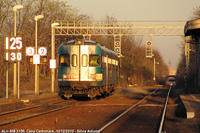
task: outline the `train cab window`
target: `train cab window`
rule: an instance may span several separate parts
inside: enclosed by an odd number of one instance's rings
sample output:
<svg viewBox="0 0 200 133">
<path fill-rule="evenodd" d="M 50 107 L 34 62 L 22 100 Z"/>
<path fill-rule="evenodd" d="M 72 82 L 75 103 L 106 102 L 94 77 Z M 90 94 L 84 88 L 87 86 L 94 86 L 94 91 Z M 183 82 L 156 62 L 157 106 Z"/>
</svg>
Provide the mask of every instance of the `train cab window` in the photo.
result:
<svg viewBox="0 0 200 133">
<path fill-rule="evenodd" d="M 72 57 L 72 66 L 75 67 L 77 66 L 77 55 L 73 54 Z"/>
<path fill-rule="evenodd" d="M 60 55 L 60 59 L 59 60 L 61 61 L 59 62 L 60 66 L 70 66 L 70 55 Z"/>
<path fill-rule="evenodd" d="M 99 66 L 100 64 L 100 56 L 98 55 L 90 55 L 89 58 L 89 66 Z"/>
<path fill-rule="evenodd" d="M 85 67 L 87 66 L 88 59 L 86 58 L 88 58 L 87 55 L 82 55 L 82 66 Z"/>
</svg>

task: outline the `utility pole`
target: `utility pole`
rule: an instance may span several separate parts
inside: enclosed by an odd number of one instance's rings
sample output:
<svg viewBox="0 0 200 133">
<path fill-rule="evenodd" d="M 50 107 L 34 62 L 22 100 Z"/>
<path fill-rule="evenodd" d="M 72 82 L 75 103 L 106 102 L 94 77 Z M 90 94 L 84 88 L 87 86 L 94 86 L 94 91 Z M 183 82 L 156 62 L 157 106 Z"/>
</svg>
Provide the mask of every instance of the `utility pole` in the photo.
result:
<svg viewBox="0 0 200 133">
<path fill-rule="evenodd" d="M 35 95 L 39 95 L 39 70 L 38 72 L 39 68 L 39 66 L 36 62 L 35 67 Z M 41 19 L 45 17 L 41 15 L 36 15 L 38 16 L 35 16 L 34 20 L 35 18 L 35 50 L 36 56 L 38 54 L 37 43 L 37 22 L 40 18 Z"/>
<path fill-rule="evenodd" d="M 52 47 L 51 45 L 52 49 L 51 47 L 52 51 L 52 60 L 55 60 L 55 28 L 54 27 L 59 25 L 59 23 L 55 23 L 51 24 L 51 31 L 52 33 L 51 40 L 52 38 L 51 43 Z M 54 93 L 55 89 L 54 90 L 55 82 L 55 68 L 52 68 L 51 81 L 52 93 Z"/>
<path fill-rule="evenodd" d="M 14 75 L 13 80 L 13 94 L 15 99 L 17 96 L 17 90 L 16 86 L 17 82 L 16 83 L 17 79 L 17 66 L 15 61 L 14 64 L 14 73 L 13 77 Z M 14 15 L 14 36 L 16 37 L 17 36 L 16 33 L 16 13 L 18 9 L 22 9 L 24 7 L 21 5 L 17 5 L 13 7 Z M 20 82 L 19 84 L 20 80 L 20 63 L 18 60 L 18 97 L 19 99 L 19 95 L 20 91 L 19 93 L 20 86 Z M 6 74 L 8 77 L 8 73 Z M 5 86 L 8 87 L 8 85 Z M 8 72 L 8 70 L 6 71 Z"/>
<path fill-rule="evenodd" d="M 155 76 L 156 66 L 155 65 L 160 63 L 158 61 L 157 63 L 154 56 L 154 75 L 153 79 L 155 82 L 156 78 Z"/>
</svg>

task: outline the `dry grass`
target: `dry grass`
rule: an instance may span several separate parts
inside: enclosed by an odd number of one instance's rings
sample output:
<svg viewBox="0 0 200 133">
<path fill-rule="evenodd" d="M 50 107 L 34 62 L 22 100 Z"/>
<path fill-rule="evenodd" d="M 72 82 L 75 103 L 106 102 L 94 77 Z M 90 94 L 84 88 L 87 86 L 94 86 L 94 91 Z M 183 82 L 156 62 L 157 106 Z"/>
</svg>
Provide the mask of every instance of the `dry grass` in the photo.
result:
<svg viewBox="0 0 200 133">
<path fill-rule="evenodd" d="M 26 96 L 27 95 L 31 95 L 35 93 L 35 78 L 33 77 L 30 78 L 26 76 L 23 74 L 21 74 L 20 79 L 20 97 Z M 51 79 L 50 77 L 40 76 L 39 82 L 39 86 L 40 94 L 43 93 L 51 93 Z M 3 78 L 2 79 L 0 82 L 0 98 L 2 98 L 6 96 L 6 80 L 7 79 Z M 13 93 L 13 78 L 12 74 L 9 73 L 9 98 L 12 97 Z M 55 84 L 55 91 L 58 92 L 57 81 L 56 79 Z"/>
</svg>

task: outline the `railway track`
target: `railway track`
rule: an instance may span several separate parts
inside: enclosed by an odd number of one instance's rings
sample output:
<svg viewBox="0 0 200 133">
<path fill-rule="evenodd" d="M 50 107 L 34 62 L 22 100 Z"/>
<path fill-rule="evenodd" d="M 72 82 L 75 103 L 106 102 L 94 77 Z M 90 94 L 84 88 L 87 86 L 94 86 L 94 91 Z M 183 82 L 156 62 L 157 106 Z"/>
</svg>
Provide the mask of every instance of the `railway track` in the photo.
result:
<svg viewBox="0 0 200 133">
<path fill-rule="evenodd" d="M 23 120 L 28 119 L 39 116 L 53 112 L 64 109 L 68 108 L 72 106 L 76 105 L 76 101 L 70 100 L 72 101 L 61 101 L 53 103 L 46 104 L 33 106 L 31 107 L 24 108 L 7 112 L 0 113 L 0 126 L 3 126 L 12 123 L 18 122 Z"/>
<path fill-rule="evenodd" d="M 169 96 L 169 95 L 171 91 L 172 86 L 170 86 L 167 96 L 164 107 L 161 120 L 160 123 L 160 124 L 159 128 L 158 133 L 162 133 L 162 128 L 163 130 L 164 123 L 166 112 L 168 102 Z"/>
<path fill-rule="evenodd" d="M 118 122 L 118 123 L 123 123 L 124 122 L 119 122 L 121 120 L 119 119 L 124 119 L 122 118 L 126 115 L 132 110 L 137 109 L 135 108 L 139 106 L 138 105 L 142 103 L 143 101 L 148 99 L 151 96 L 156 93 L 159 89 L 159 88 L 155 90 L 141 100 L 137 102 L 137 103 L 133 105 L 125 111 L 109 122 L 102 127 L 97 131 L 102 132 L 108 132 L 107 130 L 108 128 L 110 133 L 110 129 L 114 128 L 112 126 L 116 123 Z M 161 114 L 162 118 L 161 117 L 160 122 L 159 129 L 157 129 L 158 133 L 161 133 L 162 131 L 165 117 L 167 105 L 169 96 L 171 89 L 171 85 L 170 88 L 169 88 L 165 103 L 164 105 L 159 105 L 160 107 L 164 107 L 163 109 L 162 116 Z M 119 124 L 118 125 L 119 127 Z"/>
<path fill-rule="evenodd" d="M 65 109 L 71 107 L 66 114 L 62 111 L 63 119 L 59 117 L 60 115 L 56 113 L 56 117 L 51 115 L 52 118 L 58 118 L 58 121 L 59 122 L 48 128 L 53 129 L 50 127 L 54 126 L 53 130 L 60 129 L 74 129 L 74 131 L 78 131 L 78 129 L 94 129 L 91 127 L 97 127 L 95 131 L 104 132 L 115 132 L 109 130 L 113 128 L 113 124 L 116 129 L 123 127 L 120 125 L 126 123 L 127 127 L 135 125 L 132 123 L 128 125 L 130 117 L 132 122 L 132 120 L 136 120 L 135 124 L 139 123 L 133 129 L 129 131 L 134 131 L 140 123 L 137 122 L 139 121 L 142 123 L 148 122 L 142 118 L 150 119 L 148 115 L 144 115 L 144 113 L 140 113 L 139 118 L 137 111 L 141 112 L 140 108 L 141 109 L 148 107 L 149 108 L 154 108 L 157 112 L 157 109 L 161 111 L 158 113 L 162 113 L 163 108 L 165 108 L 163 104 L 165 100 L 166 92 L 167 94 L 167 89 L 156 89 L 154 88 L 149 94 L 145 93 L 146 97 L 142 94 L 138 93 L 140 96 L 134 97 L 134 106 L 131 99 L 128 98 L 129 102 L 113 102 L 113 97 L 109 97 L 107 100 L 105 99 L 94 101 L 83 101 L 83 102 L 75 100 L 60 101 L 60 102 L 41 105 L 36 106 L 13 111 L 0 114 L 0 126 L 4 127 L 9 125 L 10 123 L 14 123 L 19 124 L 17 123 L 26 119 L 30 119 L 32 123 L 32 118 L 53 112 Z M 93 122 L 96 118 L 100 118 L 102 124 L 98 126 L 99 121 L 95 123 Z M 156 122 L 156 130 L 154 131 L 158 132 L 158 127 L 161 122 Z M 100 112 L 106 110 L 104 109 L 108 109 L 109 113 L 100 114 Z M 84 125 L 84 121 L 89 124 L 87 120 L 91 120 L 91 125 Z M 79 113 L 77 117 L 74 117 L 74 113 Z M 39 117 L 35 119 L 41 122 Z M 158 104 L 151 103 L 156 101 L 160 101 L 156 103 Z M 160 119 L 162 115 L 159 114 L 158 118 Z M 78 119 L 78 121 L 76 120 L 73 123 L 73 119 Z M 144 124 L 140 127 L 145 128 Z M 124 129 L 120 129 L 119 131 L 124 131 Z M 107 102 L 110 98 L 111 102 Z M 48 121 L 47 122 L 45 118 L 46 125 L 47 125 Z M 161 101 L 156 98 L 161 98 Z M 100 116 L 96 117 L 97 113 Z M 142 111 L 148 113 L 148 111 Z M 115 123 L 121 123 L 117 125 Z M 168 92 L 168 96 L 169 94 L 171 92 Z M 27 127 L 28 129 L 32 127 Z M 112 115 L 110 112 L 113 112 Z M 70 123 L 66 122 L 70 121 Z M 95 114 L 96 112 L 96 115 L 92 115 Z M 107 107 L 110 106 L 110 108 Z M 102 116 L 102 120 L 101 117 L 99 117 Z M 108 118 L 111 117 L 111 119 Z M 101 129 L 98 128 L 101 127 Z M 120 99 L 115 99 L 118 100 Z M 162 132 L 162 127 L 161 130 Z"/>
</svg>

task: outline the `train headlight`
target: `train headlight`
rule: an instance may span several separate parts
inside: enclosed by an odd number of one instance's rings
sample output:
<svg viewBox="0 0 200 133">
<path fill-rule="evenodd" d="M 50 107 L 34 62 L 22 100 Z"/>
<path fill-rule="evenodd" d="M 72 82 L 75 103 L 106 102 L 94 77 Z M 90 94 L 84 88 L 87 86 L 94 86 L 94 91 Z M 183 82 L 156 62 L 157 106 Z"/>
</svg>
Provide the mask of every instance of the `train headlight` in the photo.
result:
<svg viewBox="0 0 200 133">
<path fill-rule="evenodd" d="M 96 74 L 91 74 L 90 77 L 90 79 L 96 80 Z"/>
<path fill-rule="evenodd" d="M 100 81 L 104 78 L 103 77 L 102 73 L 98 73 L 100 74 L 90 74 L 90 79 L 98 81 Z"/>
<path fill-rule="evenodd" d="M 63 79 L 67 79 L 69 77 L 67 75 L 63 74 Z"/>
<path fill-rule="evenodd" d="M 96 74 L 96 77 L 97 81 L 101 81 L 103 78 L 103 77 L 102 73 L 98 73 L 100 74 Z"/>
<path fill-rule="evenodd" d="M 79 40 L 78 43 L 79 45 L 83 42 Z"/>
<path fill-rule="evenodd" d="M 79 40 L 75 42 L 75 45 L 81 45 L 85 43 L 81 40 Z"/>
</svg>

